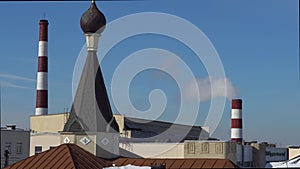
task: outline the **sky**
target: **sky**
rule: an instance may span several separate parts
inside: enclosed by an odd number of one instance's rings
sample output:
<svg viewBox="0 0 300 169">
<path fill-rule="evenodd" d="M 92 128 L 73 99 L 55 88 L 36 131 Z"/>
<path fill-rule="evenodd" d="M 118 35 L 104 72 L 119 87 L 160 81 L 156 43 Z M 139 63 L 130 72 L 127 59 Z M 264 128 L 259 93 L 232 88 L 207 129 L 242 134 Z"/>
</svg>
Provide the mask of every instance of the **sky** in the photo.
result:
<svg viewBox="0 0 300 169">
<path fill-rule="evenodd" d="M 271 142 L 281 146 L 300 144 L 299 127 L 300 109 L 299 42 L 299 5 L 297 0 L 249 0 L 245 1 L 233 0 L 147 0 L 135 1 L 97 2 L 97 6 L 104 14 L 108 23 L 127 15 L 144 12 L 158 12 L 174 15 L 183 19 L 194 25 L 204 33 L 216 50 L 224 69 L 225 78 L 209 81 L 206 66 L 187 45 L 175 39 L 166 36 L 151 34 L 145 34 L 133 36 L 118 43 L 110 50 L 100 64 L 104 77 L 112 107 L 114 113 L 127 114 L 118 109 L 113 101 L 111 89 L 115 70 L 122 61 L 134 52 L 150 48 L 159 48 L 176 54 L 190 69 L 196 77 L 196 82 L 199 86 L 201 101 L 193 99 L 190 103 L 197 103 L 200 107 L 196 116 L 191 116 L 188 111 L 184 112 L 184 116 L 194 118 L 194 125 L 203 125 L 211 105 L 211 101 L 226 99 L 225 109 L 221 112 L 221 120 L 212 136 L 218 138 L 226 140 L 230 139 L 231 98 L 243 98 L 243 118 L 244 140 L 249 141 L 255 140 Z M 0 52 L 1 108 L 1 126 L 13 123 L 20 127 L 29 129 L 29 116 L 35 113 L 35 104 L 39 25 L 39 20 L 45 17 L 49 22 L 49 45 L 48 49 L 49 65 L 49 114 L 64 112 L 66 107 L 70 109 L 72 102 L 72 87 L 74 70 L 78 56 L 85 43 L 85 38 L 79 24 L 81 15 L 88 9 L 90 2 L 86 1 L 52 2 L 33 2 L 0 2 L 0 39 L 1 45 Z M 186 87 L 181 91 L 175 77 L 156 69 L 148 69 L 137 74 L 131 82 L 127 95 L 135 108 L 142 112 L 149 110 L 155 114 L 157 110 L 151 106 L 156 105 L 165 109 L 154 119 L 173 122 L 177 119 L 180 106 L 180 102 L 193 98 L 194 87 Z M 160 66 L 169 70 L 184 79 L 184 67 L 170 60 L 145 54 L 146 58 L 144 62 L 156 61 Z M 227 82 L 227 95 L 218 94 L 210 95 L 210 85 L 214 85 L 218 89 L 223 90 L 222 80 Z M 151 94 L 158 94 L 158 98 L 167 100 L 167 103 L 155 99 L 151 100 Z M 118 30 L 123 31 L 129 25 L 119 25 Z M 189 35 L 190 30 L 182 29 L 182 35 Z M 126 108 L 126 102 L 121 100 L 121 107 Z M 100 38 L 100 45 L 108 42 Z M 104 30 L 103 37 L 107 35 L 108 30 Z M 142 61 L 128 66 L 133 67 Z M 124 93 L 119 93 L 121 99 Z M 163 98 L 159 93 L 164 92 Z M 183 120 L 184 124 L 191 124 Z M 187 79 L 184 84 L 189 84 Z M 185 95 L 180 97 L 181 92 Z M 77 78 L 81 75 L 76 74 Z"/>
</svg>

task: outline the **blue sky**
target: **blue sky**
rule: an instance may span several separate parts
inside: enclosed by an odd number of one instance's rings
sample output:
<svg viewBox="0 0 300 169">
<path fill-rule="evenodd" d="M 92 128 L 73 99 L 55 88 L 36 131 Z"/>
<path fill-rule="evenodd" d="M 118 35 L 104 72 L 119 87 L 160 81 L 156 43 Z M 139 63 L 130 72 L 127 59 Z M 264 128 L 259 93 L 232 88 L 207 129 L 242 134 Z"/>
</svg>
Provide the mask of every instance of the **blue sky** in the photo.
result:
<svg viewBox="0 0 300 169">
<path fill-rule="evenodd" d="M 244 1 L 232 0 L 228 1 L 194 0 L 147 0 L 149 1 L 119 2 L 97 2 L 98 7 L 105 15 L 108 22 L 127 15 L 139 12 L 162 12 L 178 16 L 187 20 L 203 31 L 213 44 L 218 53 L 223 64 L 226 76 L 231 82 L 244 102 L 243 118 L 244 126 L 244 136 L 246 140 L 268 141 L 281 145 L 300 144 L 299 128 L 300 110 L 299 61 L 299 12 L 297 0 L 267 0 L 263 1 L 255 0 Z M 49 113 L 58 113 L 71 106 L 72 100 L 72 78 L 74 66 L 78 55 L 85 42 L 85 38 L 79 26 L 79 20 L 82 14 L 89 6 L 89 2 L 80 1 L 76 2 L 0 2 L 0 17 L 1 23 L 0 32 L 1 42 L 0 59 L 0 76 L 2 83 L 2 104 L 1 125 L 13 123 L 25 128 L 29 128 L 29 115 L 34 115 L 35 105 L 35 95 L 37 63 L 39 20 L 43 18 L 44 12 L 49 22 Z M 110 86 L 114 69 L 119 62 L 132 52 L 145 48 L 154 47 L 172 51 L 180 56 L 192 70 L 197 77 L 203 79 L 208 76 L 204 66 L 188 48 L 175 40 L 162 36 L 144 35 L 130 38 L 118 44 L 101 63 L 106 85 Z M 130 90 L 130 96 L 134 105 L 141 110 L 149 109 L 148 95 L 151 90 L 158 88 L 164 91 L 168 99 L 167 107 L 160 120 L 172 121 L 176 117 L 178 88 L 173 78 L 164 73 L 150 69 L 138 75 L 133 81 Z M 230 102 L 227 100 L 222 120 L 213 136 L 224 139 L 230 139 Z M 209 101 L 201 102 L 200 110 L 201 114 L 197 119 L 196 125 L 203 125 L 203 117 L 208 110 Z"/>
</svg>

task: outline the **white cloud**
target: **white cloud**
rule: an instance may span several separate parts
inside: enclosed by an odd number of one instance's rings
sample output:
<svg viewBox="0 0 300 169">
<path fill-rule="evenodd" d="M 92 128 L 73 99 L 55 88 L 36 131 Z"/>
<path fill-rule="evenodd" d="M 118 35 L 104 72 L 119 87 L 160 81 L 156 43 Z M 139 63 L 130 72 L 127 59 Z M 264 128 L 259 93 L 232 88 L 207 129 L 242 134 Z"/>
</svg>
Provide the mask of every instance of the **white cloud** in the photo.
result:
<svg viewBox="0 0 300 169">
<path fill-rule="evenodd" d="M 32 88 L 24 86 L 14 84 L 10 82 L 4 81 L 0 81 L 0 86 L 3 87 L 13 88 L 24 89 L 32 89 Z"/>
<path fill-rule="evenodd" d="M 3 78 L 15 80 L 27 81 L 31 82 L 35 82 L 37 80 L 34 79 L 23 77 L 10 74 L 4 74 L 0 73 L 0 77 Z"/>
<path fill-rule="evenodd" d="M 185 87 L 184 95 L 185 99 L 190 99 L 199 101 L 207 101 L 215 98 L 222 97 L 226 97 L 227 99 L 231 99 L 238 95 L 238 91 L 233 85 L 230 79 L 226 78 L 215 79 L 211 79 L 208 77 L 204 79 L 196 79 L 196 81 L 190 81 Z M 197 85 L 199 90 L 199 94 L 198 96 L 197 89 Z M 200 98 L 197 97 L 200 96 Z"/>
</svg>

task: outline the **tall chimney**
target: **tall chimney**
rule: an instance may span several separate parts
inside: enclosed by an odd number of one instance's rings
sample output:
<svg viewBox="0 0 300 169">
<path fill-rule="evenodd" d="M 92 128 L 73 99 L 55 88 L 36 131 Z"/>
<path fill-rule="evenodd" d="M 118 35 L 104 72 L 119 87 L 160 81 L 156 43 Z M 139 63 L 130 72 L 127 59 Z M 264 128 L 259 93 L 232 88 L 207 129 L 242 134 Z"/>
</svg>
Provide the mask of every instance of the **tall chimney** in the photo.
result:
<svg viewBox="0 0 300 169">
<path fill-rule="evenodd" d="M 40 20 L 39 24 L 40 26 L 39 40 L 38 59 L 38 66 L 37 81 L 36 102 L 36 110 L 35 115 L 47 115 L 48 113 L 48 20 Z"/>
<path fill-rule="evenodd" d="M 242 143 L 243 139 L 242 122 L 242 100 L 240 99 L 233 99 L 232 102 L 232 112 L 231 129 L 231 141 L 238 142 L 238 143 Z"/>
</svg>

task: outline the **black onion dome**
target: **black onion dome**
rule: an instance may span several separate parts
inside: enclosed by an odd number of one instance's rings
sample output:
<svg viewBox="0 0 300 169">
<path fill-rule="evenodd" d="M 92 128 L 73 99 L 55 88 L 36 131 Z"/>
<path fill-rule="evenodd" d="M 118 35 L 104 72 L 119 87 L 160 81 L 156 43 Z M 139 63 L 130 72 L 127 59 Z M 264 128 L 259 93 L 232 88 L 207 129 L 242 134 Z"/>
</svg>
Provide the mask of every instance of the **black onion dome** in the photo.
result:
<svg viewBox="0 0 300 169">
<path fill-rule="evenodd" d="M 84 33 L 94 33 L 98 31 L 99 33 L 102 32 L 106 23 L 106 20 L 104 15 L 97 7 L 94 1 L 93 1 L 90 7 L 82 16 L 80 20 L 80 24 L 81 28 L 82 29 Z M 100 30 L 98 29 L 103 28 Z"/>
</svg>

